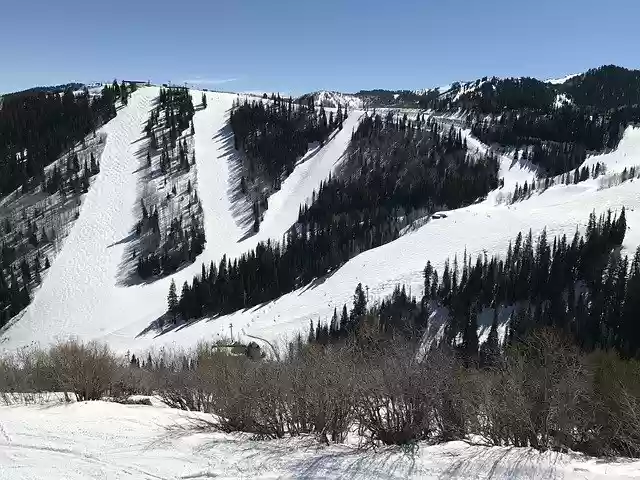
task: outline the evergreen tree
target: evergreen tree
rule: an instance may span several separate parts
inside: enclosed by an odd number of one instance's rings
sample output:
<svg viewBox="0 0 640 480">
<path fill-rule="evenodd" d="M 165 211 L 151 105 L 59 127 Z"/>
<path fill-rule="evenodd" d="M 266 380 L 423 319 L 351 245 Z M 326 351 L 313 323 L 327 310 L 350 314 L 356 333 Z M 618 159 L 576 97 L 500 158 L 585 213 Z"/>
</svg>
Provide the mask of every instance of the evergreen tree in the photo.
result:
<svg viewBox="0 0 640 480">
<path fill-rule="evenodd" d="M 346 305 L 343 305 L 343 307 L 340 320 L 340 330 L 349 331 L 351 330 L 351 326 L 349 320 L 349 318 Z"/>
<path fill-rule="evenodd" d="M 352 318 L 358 319 L 366 314 L 367 300 L 361 283 L 359 283 L 356 288 L 353 300 L 353 308 L 351 312 Z"/>
<path fill-rule="evenodd" d="M 176 285 L 174 280 L 172 279 L 170 286 L 168 297 L 168 309 L 171 314 L 173 314 L 175 320 L 178 309 L 179 304 L 176 289 Z"/>
</svg>

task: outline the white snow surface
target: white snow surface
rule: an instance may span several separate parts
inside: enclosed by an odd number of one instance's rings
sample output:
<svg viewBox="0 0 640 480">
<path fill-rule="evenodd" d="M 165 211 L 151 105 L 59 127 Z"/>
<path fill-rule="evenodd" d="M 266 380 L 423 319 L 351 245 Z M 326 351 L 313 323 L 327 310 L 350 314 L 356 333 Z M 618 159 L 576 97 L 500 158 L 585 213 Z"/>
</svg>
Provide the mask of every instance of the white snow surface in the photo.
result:
<svg viewBox="0 0 640 480">
<path fill-rule="evenodd" d="M 570 97 L 563 93 L 559 94 L 557 94 L 554 103 L 555 108 L 561 108 L 563 105 L 572 103 L 572 99 Z"/>
<path fill-rule="evenodd" d="M 205 414 L 189 413 L 160 406 L 133 406 L 99 401 L 65 404 L 0 406 L 0 480 L 79 479 L 248 479 L 281 478 L 330 479 L 334 478 L 369 479 L 531 479 L 548 478 L 572 480 L 628 479 L 640 477 L 640 461 L 603 461 L 576 454 L 540 453 L 531 449 L 473 446 L 458 441 L 434 446 L 420 445 L 412 452 L 394 447 L 363 451 L 356 449 L 354 444 L 320 446 L 315 438 L 307 437 L 274 441 L 251 441 L 248 435 L 231 435 L 198 428 L 208 418 Z"/>
<path fill-rule="evenodd" d="M 567 82 L 569 80 L 577 76 L 582 75 L 579 73 L 575 74 L 571 74 L 560 78 L 556 78 L 548 79 L 544 82 L 556 85 L 563 84 Z"/>
<path fill-rule="evenodd" d="M 340 161 L 361 113 L 352 111 L 343 128 L 323 148 L 315 147 L 298 164 L 279 190 L 269 198 L 269 206 L 258 234 L 241 241 L 245 232 L 237 225 L 229 195 L 230 156 L 233 146 L 226 120 L 235 94 L 207 92 L 208 108 L 197 112 L 194 119 L 199 195 L 203 204 L 207 244 L 204 252 L 193 265 L 154 283 L 124 287 L 116 281 L 125 245 L 134 225 L 137 182 L 135 152 L 145 147 L 141 132 L 158 88 L 140 88 L 116 117 L 103 128 L 109 134 L 101 162 L 102 169 L 83 204 L 79 218 L 45 280 L 22 317 L 2 334 L 0 349 L 12 350 L 35 342 L 42 346 L 70 337 L 108 342 L 117 352 L 137 352 L 160 347 L 190 348 L 202 340 L 213 340 L 229 335 L 231 323 L 235 336 L 254 335 L 271 340 L 289 339 L 308 328 L 309 319 L 328 321 L 335 309 L 351 303 L 354 288 L 359 282 L 368 287 L 371 302 L 390 294 L 397 284 L 406 284 L 414 296 L 422 293 L 422 270 L 428 259 L 438 270 L 453 255 L 503 254 L 518 232 L 531 230 L 535 238 L 546 227 L 548 235 L 573 235 L 577 227 L 584 228 L 590 213 L 627 208 L 628 229 L 623 248 L 631 255 L 640 243 L 640 185 L 636 179 L 604 189 L 600 178 L 575 185 L 558 185 L 510 206 L 503 200 L 519 184 L 535 179 L 536 171 L 532 165 L 501 155 L 500 172 L 506 186 L 489 194 L 485 200 L 468 207 L 446 212 L 446 218 L 434 219 L 393 242 L 358 255 L 333 274 L 266 304 L 218 318 L 205 318 L 159 336 L 154 333 L 138 335 L 165 312 L 167 292 L 172 278 L 178 286 L 201 271 L 201 262 L 219 261 L 224 253 L 232 259 L 254 247 L 259 240 L 280 239 L 297 218 L 299 208 Z M 617 151 L 589 158 L 586 163 L 604 162 L 610 174 L 640 163 L 640 128 L 628 127 Z M 463 130 L 471 150 L 487 148 Z M 194 103 L 198 104 L 202 92 L 193 92 Z"/>
</svg>

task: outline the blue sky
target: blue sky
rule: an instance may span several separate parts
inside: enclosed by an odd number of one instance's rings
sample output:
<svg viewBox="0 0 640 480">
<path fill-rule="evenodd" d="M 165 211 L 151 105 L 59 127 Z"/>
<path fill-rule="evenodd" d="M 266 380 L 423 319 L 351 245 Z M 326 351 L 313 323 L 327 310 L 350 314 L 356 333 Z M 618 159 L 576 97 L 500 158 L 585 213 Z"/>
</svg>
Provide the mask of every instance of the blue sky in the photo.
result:
<svg viewBox="0 0 640 480">
<path fill-rule="evenodd" d="M 276 90 L 294 94 L 320 89 L 351 91 L 374 88 L 411 89 L 435 86 L 457 80 L 470 80 L 487 75 L 556 77 L 608 63 L 640 68 L 640 0 L 437 0 L 316 0 L 207 0 L 107 2 L 60 0 L 7 0 L 1 8 L 0 46 L 0 92 L 73 81 L 90 82 L 125 78 L 166 82 L 198 81 L 202 86 L 233 91 Z"/>
</svg>

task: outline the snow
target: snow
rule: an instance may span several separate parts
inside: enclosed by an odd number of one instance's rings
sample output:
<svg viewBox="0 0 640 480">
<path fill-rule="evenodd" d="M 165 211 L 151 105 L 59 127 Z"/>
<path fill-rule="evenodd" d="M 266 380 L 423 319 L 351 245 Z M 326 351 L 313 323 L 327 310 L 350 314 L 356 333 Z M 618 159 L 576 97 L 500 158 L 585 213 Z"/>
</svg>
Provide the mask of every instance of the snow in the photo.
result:
<svg viewBox="0 0 640 480">
<path fill-rule="evenodd" d="M 580 168 L 586 166 L 590 168 L 599 162 L 605 164 L 607 173 L 621 172 L 626 168 L 637 167 L 640 163 L 640 127 L 631 126 L 626 129 L 620 142 L 617 149 L 602 155 L 591 156 L 582 164 Z"/>
<path fill-rule="evenodd" d="M 0 406 L 0 480 L 55 479 L 143 479 L 274 478 L 433 479 L 534 479 L 541 478 L 588 479 L 613 479 L 636 478 L 640 475 L 640 461 L 603 461 L 576 454 L 540 453 L 532 449 L 474 446 L 459 441 L 433 446 L 420 444 L 413 450 L 389 447 L 372 450 L 357 450 L 354 445 L 320 446 L 315 438 L 307 437 L 274 441 L 251 441 L 247 434 L 230 435 L 199 428 L 208 416 L 156 406 L 123 405 L 101 401 L 62 404 Z"/>
<path fill-rule="evenodd" d="M 448 92 L 449 91 L 453 88 L 453 84 L 451 83 L 452 84 L 448 84 L 433 88 L 426 88 L 412 91 L 417 95 L 424 95 L 430 92 L 437 90 L 441 95 Z"/>
<path fill-rule="evenodd" d="M 353 95 L 351 95 L 333 91 L 319 91 L 312 94 L 315 98 L 316 105 L 320 106 L 337 108 L 340 105 L 346 105 L 350 111 L 356 109 L 363 109 L 363 100 Z"/>
<path fill-rule="evenodd" d="M 552 79 L 548 79 L 544 82 L 556 85 L 560 85 L 565 83 L 569 80 L 582 74 L 578 73 L 576 74 L 571 74 L 564 77 Z"/>
<path fill-rule="evenodd" d="M 554 103 L 555 108 L 560 108 L 564 105 L 567 104 L 571 104 L 572 102 L 571 98 L 569 97 L 564 93 L 559 93 L 561 94 L 557 94 Z"/>
</svg>

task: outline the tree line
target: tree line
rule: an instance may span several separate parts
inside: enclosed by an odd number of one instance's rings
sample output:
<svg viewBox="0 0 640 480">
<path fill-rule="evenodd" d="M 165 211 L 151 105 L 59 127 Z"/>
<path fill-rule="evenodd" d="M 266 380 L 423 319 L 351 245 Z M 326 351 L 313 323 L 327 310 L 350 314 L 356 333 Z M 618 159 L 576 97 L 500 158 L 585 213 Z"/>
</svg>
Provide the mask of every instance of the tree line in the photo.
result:
<svg viewBox="0 0 640 480">
<path fill-rule="evenodd" d="M 234 104 L 230 117 L 230 123 L 234 136 L 234 147 L 238 150 L 242 150 L 251 160 L 250 172 L 263 170 L 276 189 L 281 181 L 292 172 L 297 160 L 307 152 L 310 143 L 326 141 L 333 130 L 341 127 L 347 114 L 339 107 L 335 117 L 332 111 L 327 114 L 323 106 L 316 111 L 312 96 L 306 105 L 296 105 L 291 98 L 285 100 L 278 95 L 270 101 L 250 101 L 246 98 L 243 103 L 238 99 Z"/>
<path fill-rule="evenodd" d="M 153 205 L 154 199 L 140 199 L 141 218 L 136 225 L 136 234 L 140 241 L 140 250 L 137 255 L 136 273 L 143 279 L 174 273 L 182 264 L 193 261 L 204 250 L 205 236 L 202 218 L 202 208 L 196 191 L 189 178 L 185 185 L 183 180 L 183 188 L 178 191 L 175 182 L 171 189 L 167 188 L 166 199 L 158 199 L 163 203 L 175 202 L 179 195 L 186 195 L 188 199 L 185 216 L 183 205 L 178 203 L 178 216 L 160 221 L 160 205 Z M 180 139 L 185 130 L 190 129 L 190 135 L 194 134 L 193 118 L 195 110 L 189 89 L 181 87 L 160 89 L 157 108 L 151 110 L 150 115 L 144 130 L 149 140 L 146 162 L 147 168 L 152 168 L 152 156 L 160 152 L 159 167 L 167 185 L 167 177 L 173 181 L 189 173 L 195 162 L 195 151 L 190 149 L 186 138 Z M 207 99 L 203 94 L 203 103 Z"/>
<path fill-rule="evenodd" d="M 405 288 L 397 287 L 390 297 L 367 309 L 367 301 L 361 283 L 357 286 L 351 311 L 344 305 L 341 314 L 337 309 L 331 319 L 310 328 L 308 341 L 325 344 L 341 340 L 354 332 L 369 331 L 376 335 L 421 337 L 431 313 L 438 308 L 446 308 L 449 318 L 440 344 L 457 350 L 468 361 L 484 363 L 496 360 L 496 356 L 507 346 L 515 346 L 535 330 L 548 326 L 562 332 L 584 351 L 614 350 L 626 358 L 640 358 L 640 331 L 637 319 L 640 314 L 640 248 L 631 260 L 620 255 L 619 250 L 626 232 L 626 216 L 623 208 L 618 217 L 609 212 L 597 218 L 594 212 L 590 215 L 585 234 L 575 233 L 570 242 L 565 235 L 549 240 L 545 229 L 534 243 L 531 231 L 525 237 L 521 232 L 509 245 L 505 258 L 478 256 L 475 261 L 465 253 L 462 259 L 447 260 L 441 274 L 428 261 L 424 271 L 424 294 L 419 301 L 407 294 Z M 481 345 L 478 336 L 479 328 L 478 319 L 483 314 L 492 319 L 487 341 Z M 501 311 L 511 311 L 503 343 L 498 338 L 499 315 Z"/>
<path fill-rule="evenodd" d="M 595 179 L 606 173 L 606 164 L 597 162 L 590 167 L 584 166 L 555 177 L 549 177 L 539 178 L 537 182 L 533 179 L 531 182 L 525 181 L 523 185 L 516 184 L 510 199 L 511 204 L 527 199 L 536 191 L 544 191 L 553 186 L 558 185 L 575 185 L 591 179 Z M 620 180 L 625 181 L 629 178 L 635 178 L 635 167 L 629 170 L 625 169 L 620 175 Z"/>
<path fill-rule="evenodd" d="M 0 147 L 0 195 L 7 194 L 22 186 L 22 192 L 27 192 L 45 180 L 44 168 L 55 160 L 65 151 L 81 140 L 88 134 L 115 116 L 115 94 L 111 88 L 105 87 L 102 94 L 91 97 L 86 89 L 77 93 L 68 88 L 64 93 L 39 91 L 5 95 L 0 110 L 0 137 L 4 139 Z"/>
</svg>

